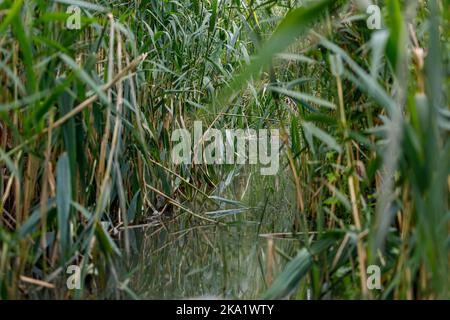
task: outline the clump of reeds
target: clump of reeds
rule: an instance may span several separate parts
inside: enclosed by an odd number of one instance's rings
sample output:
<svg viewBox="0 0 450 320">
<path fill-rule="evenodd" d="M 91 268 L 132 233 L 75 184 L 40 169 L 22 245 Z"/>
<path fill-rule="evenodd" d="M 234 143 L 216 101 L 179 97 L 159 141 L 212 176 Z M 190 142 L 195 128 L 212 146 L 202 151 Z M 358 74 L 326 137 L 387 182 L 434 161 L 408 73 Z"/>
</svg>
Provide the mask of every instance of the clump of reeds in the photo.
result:
<svg viewBox="0 0 450 320">
<path fill-rule="evenodd" d="M 240 166 L 174 165 L 170 160 L 171 132 L 200 120 L 219 128 L 280 128 L 283 140 L 280 178 L 289 179 L 291 195 L 295 202 L 280 222 L 275 219 L 271 225 L 284 230 L 272 230 L 261 224 L 257 231 L 279 232 L 299 240 L 300 245 L 290 247 L 290 261 L 279 274 L 272 274 L 273 261 L 280 252 L 272 241 L 266 259 L 269 277 L 256 295 L 266 298 L 305 297 L 311 292 L 314 299 L 325 297 L 403 299 L 448 298 L 450 153 L 448 92 L 449 42 L 448 14 L 445 1 L 400 2 L 396 0 L 378 1 L 383 19 L 382 30 L 370 30 L 366 24 L 366 1 L 303 1 L 299 7 L 294 1 L 241 2 L 237 1 L 127 1 L 7 0 L 0 2 L 0 299 L 46 296 L 54 298 L 137 297 L 127 278 L 118 271 L 120 262 L 131 256 L 129 226 L 147 224 L 150 216 L 167 214 L 169 228 L 188 230 L 202 226 L 217 228 L 232 226 L 234 217 L 247 210 L 232 210 L 213 218 L 205 214 L 213 205 L 222 208 L 242 203 L 222 197 L 223 189 L 239 176 Z M 65 272 L 68 265 L 80 265 L 82 272 L 82 290 L 70 291 L 65 286 Z M 381 267 L 383 290 L 368 290 L 368 265 Z M 74 5 L 82 11 L 81 29 L 67 29 L 67 6 Z M 154 252 L 152 264 L 169 259 Z M 263 199 L 257 203 L 265 208 L 268 202 Z M 118 232 L 124 245 L 117 246 Z"/>
</svg>

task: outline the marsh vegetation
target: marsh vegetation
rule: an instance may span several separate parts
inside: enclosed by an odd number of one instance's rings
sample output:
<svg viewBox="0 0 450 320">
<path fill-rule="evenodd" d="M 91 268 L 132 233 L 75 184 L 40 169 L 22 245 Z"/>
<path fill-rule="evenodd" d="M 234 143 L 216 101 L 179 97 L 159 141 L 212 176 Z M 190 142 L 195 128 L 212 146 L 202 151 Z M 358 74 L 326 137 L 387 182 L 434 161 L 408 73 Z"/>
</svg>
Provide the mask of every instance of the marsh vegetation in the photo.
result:
<svg viewBox="0 0 450 320">
<path fill-rule="evenodd" d="M 0 299 L 186 298 L 191 297 L 290 299 L 450 299 L 449 261 L 450 115 L 448 96 L 450 89 L 450 49 L 449 2 L 445 0 L 398 1 L 340 0 L 211 0 L 207 1 L 95 0 L 1 0 L 0 13 Z M 173 131 L 181 129 L 193 130 L 195 120 L 217 130 L 280 130 L 279 169 L 274 175 L 261 175 L 260 165 L 234 162 L 226 164 L 174 163 L 171 157 Z M 81 269 L 80 289 L 67 289 L 67 268 L 73 264 Z M 381 289 L 369 290 L 368 266 L 379 266 Z"/>
</svg>

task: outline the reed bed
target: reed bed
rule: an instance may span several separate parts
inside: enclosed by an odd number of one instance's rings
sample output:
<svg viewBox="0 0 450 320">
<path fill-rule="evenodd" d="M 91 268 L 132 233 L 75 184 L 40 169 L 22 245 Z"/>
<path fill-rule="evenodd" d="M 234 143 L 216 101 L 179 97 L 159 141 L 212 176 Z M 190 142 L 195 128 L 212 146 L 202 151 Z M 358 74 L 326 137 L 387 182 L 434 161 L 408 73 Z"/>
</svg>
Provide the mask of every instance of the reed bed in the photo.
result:
<svg viewBox="0 0 450 320">
<path fill-rule="evenodd" d="M 411 1 L 321 1 L 271 0 L 149 1 L 2 0 L 0 10 L 0 299 L 50 298 L 63 299 L 140 298 L 147 290 L 142 283 L 167 281 L 173 275 L 191 277 L 198 286 L 206 279 L 201 266 L 194 270 L 190 265 L 214 262 L 222 271 L 223 285 L 208 283 L 204 288 L 227 294 L 228 275 L 234 266 L 248 261 L 231 253 L 230 243 L 241 247 L 254 240 L 263 243 L 252 255 L 260 261 L 252 267 L 261 275 L 251 283 L 249 296 L 270 299 L 286 298 L 449 299 L 449 270 L 450 110 L 448 102 L 450 65 L 449 1 L 445 0 Z M 280 169 L 276 176 L 261 177 L 258 168 L 239 165 L 175 165 L 170 159 L 172 131 L 191 127 L 198 120 L 213 128 L 279 129 L 281 134 Z M 67 269 L 71 264 L 81 267 L 81 290 L 67 290 Z M 368 28 L 366 7 L 374 3 L 381 9 L 381 29 Z M 382 290 L 370 290 L 368 266 L 380 266 Z M 150 228 L 150 238 L 142 239 L 146 251 L 136 253 L 134 229 L 142 227 Z M 80 12 L 80 28 L 69 28 L 67 22 Z M 158 293 L 162 297 L 170 296 L 165 290 L 177 290 L 181 287 L 169 284 Z M 135 254 L 149 262 L 150 268 L 131 261 Z M 247 237 L 243 225 L 250 225 L 258 240 Z M 198 293 L 185 288 L 176 294 L 188 296 Z"/>
</svg>

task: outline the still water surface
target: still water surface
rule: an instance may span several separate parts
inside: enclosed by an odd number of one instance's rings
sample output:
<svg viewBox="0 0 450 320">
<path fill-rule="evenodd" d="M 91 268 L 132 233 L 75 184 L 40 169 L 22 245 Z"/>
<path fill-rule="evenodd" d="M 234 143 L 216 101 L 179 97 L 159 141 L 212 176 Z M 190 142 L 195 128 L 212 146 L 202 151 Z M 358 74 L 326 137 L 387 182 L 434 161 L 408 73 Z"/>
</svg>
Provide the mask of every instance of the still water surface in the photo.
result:
<svg viewBox="0 0 450 320">
<path fill-rule="evenodd" d="M 299 248 L 298 240 L 267 236 L 266 233 L 291 232 L 292 208 L 294 204 L 292 186 L 287 179 L 283 184 L 276 178 L 265 178 L 262 182 L 261 177 L 249 175 L 235 179 L 236 184 L 231 183 L 220 196 L 229 199 L 237 199 L 250 209 L 242 213 L 218 218 L 223 224 L 213 225 L 190 218 L 186 215 L 178 219 L 176 223 L 162 220 L 162 224 L 145 228 L 138 228 L 129 230 L 131 258 L 124 266 L 124 270 L 129 278 L 128 286 L 138 297 L 146 299 L 155 298 L 226 298 L 230 299 L 241 298 L 257 298 L 267 289 L 269 284 Z M 205 208 L 205 203 L 191 205 L 192 210 L 199 212 L 230 208 L 230 203 L 222 204 L 217 208 Z"/>
</svg>

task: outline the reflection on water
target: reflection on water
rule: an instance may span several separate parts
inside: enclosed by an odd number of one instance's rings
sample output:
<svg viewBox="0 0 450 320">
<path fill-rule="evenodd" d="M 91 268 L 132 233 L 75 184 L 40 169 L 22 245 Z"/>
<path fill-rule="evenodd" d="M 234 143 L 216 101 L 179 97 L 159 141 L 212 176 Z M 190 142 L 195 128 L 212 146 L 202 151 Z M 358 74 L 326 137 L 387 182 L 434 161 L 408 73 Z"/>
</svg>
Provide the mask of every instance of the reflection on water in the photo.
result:
<svg viewBox="0 0 450 320">
<path fill-rule="evenodd" d="M 240 200 L 251 208 L 247 212 L 220 218 L 221 225 L 208 225 L 185 214 L 171 223 L 163 219 L 161 225 L 129 230 L 130 244 L 132 253 L 125 270 L 130 280 L 128 286 L 141 298 L 192 298 L 196 297 L 239 298 L 257 298 L 266 290 L 272 278 L 278 274 L 282 268 L 295 253 L 298 248 L 298 242 L 284 239 L 271 240 L 260 235 L 264 233 L 283 232 L 291 231 L 291 206 L 294 202 L 290 197 L 289 184 L 282 185 L 273 178 L 268 178 L 257 183 L 249 181 L 250 177 L 245 177 L 249 183 L 245 183 L 245 191 L 230 186 L 234 194 L 228 194 L 228 198 Z M 197 212 L 205 212 L 204 203 L 191 208 Z M 239 197 L 245 193 L 244 199 Z"/>
</svg>

